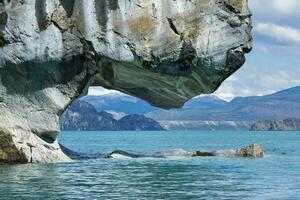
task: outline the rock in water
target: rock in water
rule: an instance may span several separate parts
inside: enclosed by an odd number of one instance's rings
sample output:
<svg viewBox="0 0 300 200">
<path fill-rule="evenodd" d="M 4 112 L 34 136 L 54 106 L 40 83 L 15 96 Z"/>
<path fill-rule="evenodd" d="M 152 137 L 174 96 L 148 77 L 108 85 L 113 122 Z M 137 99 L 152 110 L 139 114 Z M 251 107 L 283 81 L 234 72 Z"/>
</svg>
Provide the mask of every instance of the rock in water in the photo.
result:
<svg viewBox="0 0 300 200">
<path fill-rule="evenodd" d="M 262 144 L 252 144 L 244 148 L 239 149 L 235 151 L 235 156 L 248 157 L 257 157 L 261 158 L 264 157 L 264 153 L 263 146 Z"/>
<path fill-rule="evenodd" d="M 184 0 L 149 0 L 91 0 L 87 1 L 75 0 L 12 0 L 10 1 L 0 1 L 0 129 L 11 135 L 13 139 L 8 143 L 12 148 L 1 148 L 7 145 L 6 134 L 0 133 L 1 153 L 4 161 L 10 157 L 15 157 L 14 162 L 51 162 L 68 161 L 57 144 L 57 137 L 59 130 L 59 116 L 73 100 L 84 94 L 90 85 L 98 85 L 118 90 L 143 99 L 154 105 L 164 108 L 182 107 L 183 103 L 195 96 L 215 91 L 223 81 L 243 65 L 245 61 L 244 53 L 249 53 L 252 45 L 250 12 L 246 0 L 200 0 L 196 1 Z M 36 145 L 27 145 L 28 142 Z"/>
<path fill-rule="evenodd" d="M 194 154 L 191 152 L 189 152 L 182 149 L 168 149 L 170 150 L 165 150 L 157 152 L 151 155 L 154 157 L 190 157 Z"/>
<path fill-rule="evenodd" d="M 119 150 L 115 150 L 117 151 L 114 151 L 107 156 L 107 158 L 112 159 L 117 159 L 132 158 L 137 158 L 142 157 L 144 156 L 132 153 L 129 153 L 125 151 Z"/>
<path fill-rule="evenodd" d="M 108 158 L 112 159 L 129 158 L 143 158 L 148 157 L 157 158 L 178 157 L 216 157 L 214 156 L 223 157 L 244 157 L 263 158 L 264 156 L 263 144 L 252 144 L 243 148 L 235 150 L 228 150 L 206 151 L 201 151 L 189 152 L 182 149 L 173 149 L 165 150 L 149 154 L 139 154 L 129 153 L 125 151 L 119 150 L 114 151 L 107 156 L 105 157 Z"/>
<path fill-rule="evenodd" d="M 193 152 L 193 157 L 209 157 L 213 156 L 226 157 L 255 157 L 260 158 L 264 157 L 264 153 L 263 146 L 262 144 L 252 144 L 243 148 L 235 150 L 220 150 L 208 152 L 209 151 L 199 151 Z"/>
</svg>

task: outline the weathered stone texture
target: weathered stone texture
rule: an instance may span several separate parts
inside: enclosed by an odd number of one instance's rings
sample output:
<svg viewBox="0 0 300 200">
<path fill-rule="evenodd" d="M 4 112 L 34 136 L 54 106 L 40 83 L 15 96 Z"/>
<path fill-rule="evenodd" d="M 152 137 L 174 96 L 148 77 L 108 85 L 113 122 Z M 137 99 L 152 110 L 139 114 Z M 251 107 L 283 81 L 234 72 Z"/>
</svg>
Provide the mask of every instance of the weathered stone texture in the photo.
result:
<svg viewBox="0 0 300 200">
<path fill-rule="evenodd" d="M 143 99 L 154 105 L 166 108 L 180 107 L 189 99 L 200 94 L 214 92 L 222 82 L 240 67 L 245 61 L 244 53 L 249 53 L 252 44 L 250 12 L 246 0 L 138 0 L 16 0 L 0 1 L 0 128 L 28 132 L 51 144 L 56 142 L 56 137 L 59 130 L 59 116 L 72 101 L 84 93 L 89 85 L 98 85 L 119 90 Z M 49 159 L 35 157 L 35 161 Z"/>
</svg>

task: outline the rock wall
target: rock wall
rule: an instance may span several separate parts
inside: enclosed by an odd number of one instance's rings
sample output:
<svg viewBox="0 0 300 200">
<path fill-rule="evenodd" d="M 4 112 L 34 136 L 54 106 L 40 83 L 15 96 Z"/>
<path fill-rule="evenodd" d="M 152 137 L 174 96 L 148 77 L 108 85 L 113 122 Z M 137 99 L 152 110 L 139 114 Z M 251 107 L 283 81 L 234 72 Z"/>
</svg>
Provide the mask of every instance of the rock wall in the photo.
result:
<svg viewBox="0 0 300 200">
<path fill-rule="evenodd" d="M 184 102 L 197 95 L 215 91 L 223 81 L 245 63 L 244 53 L 249 53 L 252 44 L 250 11 L 245 0 L 103 0 L 0 0 L 0 129 L 7 134 L 0 133 L 0 148 L 0 160 L 8 160 L 5 135 L 12 136 L 11 142 L 19 156 L 9 156 L 13 162 L 50 162 L 67 161 L 57 144 L 57 135 L 59 131 L 59 116 L 73 100 L 84 94 L 89 85 L 98 85 L 119 90 L 143 99 L 154 105 L 166 108 L 181 107 Z"/>
</svg>

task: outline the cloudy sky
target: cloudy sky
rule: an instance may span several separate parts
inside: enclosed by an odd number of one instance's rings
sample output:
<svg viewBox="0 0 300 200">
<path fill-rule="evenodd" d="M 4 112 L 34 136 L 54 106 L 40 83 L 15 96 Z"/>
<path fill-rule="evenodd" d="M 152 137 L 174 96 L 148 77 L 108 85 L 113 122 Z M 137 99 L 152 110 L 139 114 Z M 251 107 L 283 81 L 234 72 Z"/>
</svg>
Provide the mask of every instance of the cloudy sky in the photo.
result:
<svg viewBox="0 0 300 200">
<path fill-rule="evenodd" d="M 229 100 L 236 96 L 244 96 L 269 94 L 279 90 L 285 89 L 294 86 L 300 85 L 300 0 L 249 0 L 249 4 L 253 14 L 253 24 L 254 28 L 253 32 L 254 40 L 254 47 L 252 52 L 247 57 L 247 62 L 243 67 L 227 80 L 226 80 L 215 94 L 222 98 Z M 90 89 L 90 94 L 95 95 L 108 92 L 98 87 Z"/>
</svg>

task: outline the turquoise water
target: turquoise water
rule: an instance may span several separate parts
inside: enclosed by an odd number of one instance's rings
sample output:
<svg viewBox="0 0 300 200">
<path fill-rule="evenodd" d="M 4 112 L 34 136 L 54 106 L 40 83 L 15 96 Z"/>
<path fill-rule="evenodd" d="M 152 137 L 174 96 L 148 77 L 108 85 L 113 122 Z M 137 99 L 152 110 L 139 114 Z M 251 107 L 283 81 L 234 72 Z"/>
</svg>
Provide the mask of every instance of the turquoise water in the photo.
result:
<svg viewBox="0 0 300 200">
<path fill-rule="evenodd" d="M 209 158 L 148 158 L 113 160 L 103 158 L 77 161 L 73 163 L 20 165 L 10 166 L 0 166 L 0 199 L 130 199 L 216 199 L 244 199 L 273 200 L 277 199 L 292 200 L 300 199 L 300 132 L 264 133 L 238 132 L 63 132 L 60 136 L 60 142 L 71 149 L 89 154 L 98 153 L 107 154 L 114 150 L 119 149 L 137 153 L 148 153 L 167 149 L 182 148 L 189 151 L 202 150 L 234 149 L 253 143 L 264 143 L 266 154 L 264 159 L 230 158 L 213 157 Z"/>
</svg>

